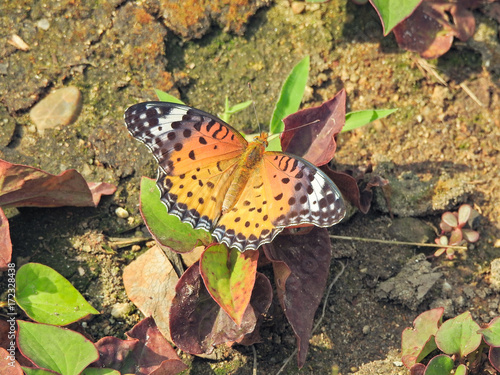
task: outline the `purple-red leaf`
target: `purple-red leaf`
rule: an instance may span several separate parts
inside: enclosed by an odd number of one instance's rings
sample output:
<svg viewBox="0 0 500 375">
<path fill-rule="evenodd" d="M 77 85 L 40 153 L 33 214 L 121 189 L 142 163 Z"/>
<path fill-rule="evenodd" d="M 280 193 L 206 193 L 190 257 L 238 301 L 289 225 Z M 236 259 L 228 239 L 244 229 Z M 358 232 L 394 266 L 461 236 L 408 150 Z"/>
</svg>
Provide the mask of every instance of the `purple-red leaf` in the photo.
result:
<svg viewBox="0 0 500 375">
<path fill-rule="evenodd" d="M 448 51 L 452 44 L 454 36 L 465 41 L 473 35 L 475 28 L 475 21 L 473 15 L 467 8 L 475 6 L 475 0 L 461 0 L 450 2 L 445 2 L 437 0 L 424 0 L 418 8 L 413 12 L 411 16 L 396 26 L 393 30 L 397 41 L 400 46 L 405 49 L 417 52 L 423 57 L 429 59 L 439 57 Z"/>
<path fill-rule="evenodd" d="M 241 325 L 237 326 L 224 310 L 214 301 L 205 287 L 199 269 L 199 261 L 187 269 L 180 279 L 176 287 L 176 294 L 173 300 L 170 312 L 170 331 L 174 342 L 181 350 L 193 354 L 208 354 L 212 352 L 215 346 L 219 344 L 243 340 L 256 329 L 258 322 L 269 307 L 272 300 L 272 289 L 268 279 L 264 275 L 257 273 L 254 289 L 248 306 L 243 316 Z"/>
<path fill-rule="evenodd" d="M 500 371 L 500 347 L 490 347 L 489 353 L 488 357 L 490 362 L 494 368 L 498 371 Z"/>
<path fill-rule="evenodd" d="M 8 220 L 0 206 L 0 272 L 7 270 L 9 264 L 11 260 L 12 254 L 12 245 L 10 237 L 9 225 Z"/>
<path fill-rule="evenodd" d="M 126 333 L 128 340 L 123 340 L 113 337 L 104 337 L 95 344 L 99 352 L 100 356 L 99 360 L 92 364 L 93 367 L 101 367 L 112 368 L 123 373 L 166 375 L 167 374 L 176 374 L 188 368 L 179 358 L 173 348 L 161 334 L 152 318 L 148 317 L 140 322 Z"/>
<path fill-rule="evenodd" d="M 418 363 L 417 363 L 410 368 L 410 375 L 424 375 L 425 373 L 426 366 L 424 364 Z"/>
<path fill-rule="evenodd" d="M 255 281 L 256 275 L 257 263 L 259 255 L 259 251 L 246 251 L 242 253 L 234 248 L 230 250 L 223 244 L 211 245 L 205 250 L 200 259 L 200 272 L 206 287 L 212 297 L 237 325 L 241 324 L 242 319 L 250 300 Z"/>
<path fill-rule="evenodd" d="M 370 208 L 373 195 L 372 188 L 375 187 L 382 187 L 388 184 L 388 181 L 376 175 L 371 176 L 368 182 L 364 181 L 367 174 L 371 172 L 371 168 L 368 168 L 367 171 L 356 171 L 347 170 L 342 172 L 334 170 L 325 165 L 320 168 L 337 186 L 341 192 L 344 198 L 348 200 L 353 205 L 357 207 L 361 212 L 366 214 Z"/>
<path fill-rule="evenodd" d="M 166 255 L 159 247 L 154 246 L 131 263 L 124 269 L 123 276 L 123 280 L 126 292 L 131 301 L 136 305 L 145 316 L 152 316 L 154 319 L 158 328 L 167 340 L 172 341 L 170 334 L 169 323 L 169 313 L 178 277 Z"/>
<path fill-rule="evenodd" d="M 298 367 L 300 368 L 304 365 L 308 350 L 315 313 L 323 296 L 328 276 L 331 257 L 331 244 L 327 229 L 314 227 L 311 231 L 304 235 L 279 235 L 273 243 L 264 246 L 265 255 L 273 262 L 278 297 L 285 313 L 296 335 L 298 347 Z"/>
<path fill-rule="evenodd" d="M 345 89 L 341 89 L 331 100 L 325 102 L 319 106 L 301 110 L 284 118 L 285 129 L 281 136 L 281 143 L 283 151 L 291 153 L 302 157 L 317 166 L 321 166 L 332 160 L 336 149 L 336 144 L 335 137 L 341 130 L 345 122 L 345 110 L 346 94 Z"/>
<path fill-rule="evenodd" d="M 96 206 L 102 194 L 112 194 L 116 190 L 115 186 L 105 183 L 96 184 L 92 183 L 89 185 L 81 175 L 75 170 L 68 170 L 63 172 L 57 176 L 29 166 L 14 164 L 0 160 L 0 206 L 18 207 L 23 206 L 53 207 L 66 206 Z"/>
</svg>

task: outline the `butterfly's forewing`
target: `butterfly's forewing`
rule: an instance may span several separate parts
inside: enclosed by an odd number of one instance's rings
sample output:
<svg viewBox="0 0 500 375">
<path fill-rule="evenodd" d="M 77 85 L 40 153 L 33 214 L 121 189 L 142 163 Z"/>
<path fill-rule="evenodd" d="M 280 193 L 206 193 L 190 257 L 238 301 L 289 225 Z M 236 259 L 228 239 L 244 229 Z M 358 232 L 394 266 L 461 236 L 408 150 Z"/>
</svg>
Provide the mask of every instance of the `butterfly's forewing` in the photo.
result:
<svg viewBox="0 0 500 375">
<path fill-rule="evenodd" d="M 188 222 L 195 228 L 212 229 L 220 214 L 224 195 L 232 178 L 231 173 L 247 145 L 245 139 L 234 129 L 220 120 L 204 112 L 183 105 L 164 102 L 146 102 L 137 104 L 126 110 L 125 119 L 128 129 L 133 136 L 144 143 L 152 152 L 159 164 L 157 184 L 161 192 L 161 199 L 167 206 L 169 213 L 176 215 L 184 222 Z"/>
</svg>

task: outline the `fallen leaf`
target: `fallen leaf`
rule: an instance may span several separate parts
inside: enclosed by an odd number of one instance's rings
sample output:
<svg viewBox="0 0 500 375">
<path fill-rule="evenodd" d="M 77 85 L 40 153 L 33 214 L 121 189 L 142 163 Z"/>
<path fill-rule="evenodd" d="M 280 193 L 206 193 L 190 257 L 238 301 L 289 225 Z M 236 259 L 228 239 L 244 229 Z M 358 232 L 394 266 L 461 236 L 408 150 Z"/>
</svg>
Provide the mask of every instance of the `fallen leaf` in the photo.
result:
<svg viewBox="0 0 500 375">
<path fill-rule="evenodd" d="M 57 176 L 33 167 L 17 164 L 13 164 L 0 159 L 0 206 L 9 207 L 35 206 L 44 207 L 77 206 L 77 207 L 90 206 L 96 206 L 102 194 L 112 194 L 116 190 L 115 186 L 105 183 L 93 184 L 95 183 L 88 184 L 85 180 L 77 171 L 72 169 L 63 172 Z"/>
<path fill-rule="evenodd" d="M 8 269 L 8 265 L 11 261 L 12 253 L 12 245 L 10 237 L 9 224 L 6 216 L 0 206 L 0 271 L 4 271 Z"/>
<path fill-rule="evenodd" d="M 172 347 L 162 335 L 155 324 L 154 320 L 150 317 L 144 319 L 136 325 L 130 331 L 126 333 L 128 340 L 123 340 L 113 337 L 105 337 L 98 341 L 95 345 L 100 355 L 99 360 L 91 364 L 92 367 L 101 367 L 112 368 L 123 373 L 166 375 L 169 374 L 176 374 L 187 369 L 187 366 L 181 361 Z"/>
<path fill-rule="evenodd" d="M 409 17 L 397 25 L 393 30 L 397 41 L 400 47 L 408 50 L 417 52 L 423 57 L 427 59 L 437 58 L 445 53 L 450 49 L 454 37 L 458 37 L 460 40 L 465 41 L 471 37 L 475 30 L 475 20 L 473 15 L 468 8 L 472 8 L 477 6 L 477 0 L 460 0 L 452 2 L 445 2 L 437 0 L 424 0 Z"/>
<path fill-rule="evenodd" d="M 175 286 L 179 279 L 170 262 L 164 253 L 158 246 L 154 246 L 131 263 L 124 269 L 123 276 L 123 281 L 127 295 L 145 316 L 152 316 L 161 332 L 168 340 L 172 342 L 169 325 L 169 312 L 175 292 Z"/>
</svg>

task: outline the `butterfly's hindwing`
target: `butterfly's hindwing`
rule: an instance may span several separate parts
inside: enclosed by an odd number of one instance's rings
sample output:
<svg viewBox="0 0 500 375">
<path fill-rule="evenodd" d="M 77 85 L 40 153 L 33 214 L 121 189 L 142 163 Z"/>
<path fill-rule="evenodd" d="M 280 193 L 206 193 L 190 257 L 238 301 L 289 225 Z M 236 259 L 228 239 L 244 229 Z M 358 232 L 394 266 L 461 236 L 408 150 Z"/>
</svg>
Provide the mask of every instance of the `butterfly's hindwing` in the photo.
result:
<svg viewBox="0 0 500 375">
<path fill-rule="evenodd" d="M 342 220 L 345 214 L 345 206 L 340 192 L 336 186 L 324 173 L 311 163 L 301 158 L 288 154 L 276 152 L 269 152 L 265 154 L 264 161 L 266 165 L 268 184 L 271 188 L 270 211 L 276 214 L 272 218 L 272 222 L 275 226 L 280 227 L 303 224 L 312 224 L 322 227 L 332 226 Z"/>
</svg>

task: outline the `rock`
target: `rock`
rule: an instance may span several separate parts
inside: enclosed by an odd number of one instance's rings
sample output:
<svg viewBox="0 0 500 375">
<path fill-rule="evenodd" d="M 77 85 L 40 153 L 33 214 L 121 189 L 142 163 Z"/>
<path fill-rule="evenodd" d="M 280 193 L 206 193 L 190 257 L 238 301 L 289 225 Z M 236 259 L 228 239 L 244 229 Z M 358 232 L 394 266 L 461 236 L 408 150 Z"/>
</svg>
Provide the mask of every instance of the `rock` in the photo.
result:
<svg viewBox="0 0 500 375">
<path fill-rule="evenodd" d="M 38 131 L 42 132 L 46 129 L 67 125 L 72 123 L 76 120 L 80 113 L 82 104 L 82 97 L 79 89 L 73 86 L 62 88 L 53 92 L 43 99 L 32 108 L 30 112 L 30 117 L 37 127 Z"/>
<path fill-rule="evenodd" d="M 413 242 L 418 243 L 427 243 L 432 242 L 437 236 L 433 228 L 421 220 L 409 217 L 399 218 L 393 219 L 388 229 L 388 233 L 394 238 L 399 241 Z"/>
<path fill-rule="evenodd" d="M 431 263 L 425 260 L 425 254 L 419 254 L 411 259 L 396 276 L 385 281 L 379 284 L 376 291 L 377 297 L 383 300 L 392 300 L 405 306 L 412 310 L 416 310 L 427 294 L 438 280 L 442 277 L 442 273 L 434 271 L 432 269 Z"/>
<path fill-rule="evenodd" d="M 305 9 L 305 2 L 299 1 L 295 1 L 291 3 L 291 8 L 294 14 L 301 14 Z"/>
<path fill-rule="evenodd" d="M 111 315 L 115 318 L 124 318 L 129 315 L 133 308 L 131 304 L 127 303 L 117 303 L 112 306 L 111 313 Z"/>
<path fill-rule="evenodd" d="M 122 218 L 124 219 L 129 217 L 129 214 L 127 210 L 121 207 L 117 207 L 119 208 L 116 208 L 115 213 L 118 216 L 116 217 Z"/>
<path fill-rule="evenodd" d="M 470 177 L 465 178 L 465 174 L 457 173 L 451 176 L 444 172 L 429 178 L 423 178 L 412 171 L 405 171 L 397 175 L 394 172 L 394 165 L 389 161 L 381 161 L 375 168 L 374 173 L 378 174 L 389 181 L 389 185 L 381 189 L 374 189 L 374 194 L 373 207 L 385 213 L 390 212 L 387 204 L 386 195 L 390 203 L 390 211 L 395 215 L 402 217 L 410 217 L 430 215 L 452 209 L 461 203 L 464 203 L 473 190 L 473 184 L 470 183 Z"/>
<path fill-rule="evenodd" d="M 491 269 L 490 280 L 491 288 L 496 291 L 500 291 L 500 258 L 495 258 L 491 263 Z"/>
</svg>

